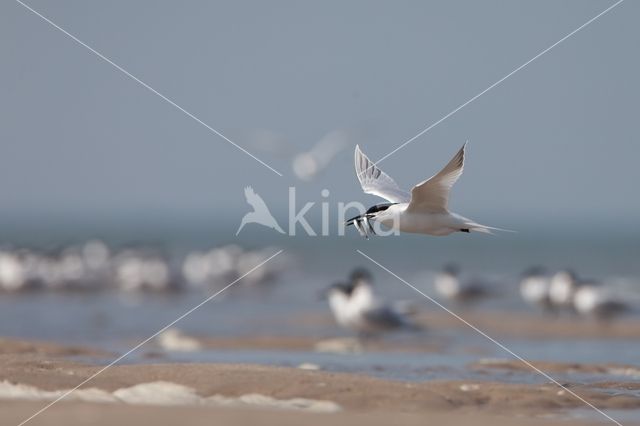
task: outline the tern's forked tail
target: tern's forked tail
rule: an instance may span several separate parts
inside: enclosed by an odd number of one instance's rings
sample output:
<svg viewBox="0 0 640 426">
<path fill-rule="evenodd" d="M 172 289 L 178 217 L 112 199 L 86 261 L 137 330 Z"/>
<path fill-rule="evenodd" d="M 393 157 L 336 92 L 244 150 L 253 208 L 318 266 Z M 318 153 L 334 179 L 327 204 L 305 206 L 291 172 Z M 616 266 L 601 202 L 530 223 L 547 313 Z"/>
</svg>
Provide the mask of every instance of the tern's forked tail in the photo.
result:
<svg viewBox="0 0 640 426">
<path fill-rule="evenodd" d="M 516 233 L 517 231 L 483 225 L 474 222 L 470 222 L 465 225 L 468 226 L 469 231 L 477 232 L 494 235 L 494 231 Z"/>
</svg>

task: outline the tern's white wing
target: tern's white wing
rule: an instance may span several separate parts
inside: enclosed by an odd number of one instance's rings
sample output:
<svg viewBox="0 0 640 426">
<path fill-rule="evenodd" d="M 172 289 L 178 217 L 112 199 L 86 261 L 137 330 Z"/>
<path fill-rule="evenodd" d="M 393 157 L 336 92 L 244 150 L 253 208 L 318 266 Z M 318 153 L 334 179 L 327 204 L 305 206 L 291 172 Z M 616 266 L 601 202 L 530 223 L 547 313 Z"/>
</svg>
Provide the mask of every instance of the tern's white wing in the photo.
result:
<svg viewBox="0 0 640 426">
<path fill-rule="evenodd" d="M 387 200 L 393 203 L 409 202 L 411 198 L 409 193 L 399 188 L 395 181 L 375 165 L 360 149 L 356 144 L 355 153 L 355 167 L 357 176 L 363 190 L 366 193 L 378 196 Z"/>
<path fill-rule="evenodd" d="M 463 146 L 443 169 L 435 175 L 413 187 L 411 194 L 411 200 L 407 210 L 438 213 L 448 211 L 448 200 L 450 190 L 463 172 L 466 143 Z"/>
</svg>

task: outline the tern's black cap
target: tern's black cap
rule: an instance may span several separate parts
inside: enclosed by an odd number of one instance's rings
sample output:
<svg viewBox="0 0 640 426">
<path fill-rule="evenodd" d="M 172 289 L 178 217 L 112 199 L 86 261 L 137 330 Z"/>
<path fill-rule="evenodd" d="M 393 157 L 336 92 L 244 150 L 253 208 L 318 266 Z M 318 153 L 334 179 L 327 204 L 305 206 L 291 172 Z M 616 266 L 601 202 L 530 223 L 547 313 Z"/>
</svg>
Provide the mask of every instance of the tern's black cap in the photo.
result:
<svg viewBox="0 0 640 426">
<path fill-rule="evenodd" d="M 360 267 L 356 268 L 350 273 L 349 278 L 352 283 L 358 280 L 372 281 L 373 277 L 370 271 L 363 267 Z"/>
</svg>

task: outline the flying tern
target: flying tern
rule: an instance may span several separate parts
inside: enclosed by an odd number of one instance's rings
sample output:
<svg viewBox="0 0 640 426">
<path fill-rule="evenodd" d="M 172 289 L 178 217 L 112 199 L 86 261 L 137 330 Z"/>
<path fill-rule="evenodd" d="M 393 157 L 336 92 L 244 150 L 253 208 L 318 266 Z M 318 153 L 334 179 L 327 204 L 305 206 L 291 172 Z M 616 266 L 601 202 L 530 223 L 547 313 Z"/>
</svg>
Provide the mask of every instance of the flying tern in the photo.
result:
<svg viewBox="0 0 640 426">
<path fill-rule="evenodd" d="M 360 234 L 368 238 L 369 234 L 376 234 L 371 222 L 378 222 L 390 229 L 402 232 L 426 234 L 437 236 L 444 236 L 456 232 L 476 232 L 489 233 L 494 230 L 507 231 L 503 229 L 485 226 L 448 210 L 449 192 L 463 172 L 466 146 L 466 142 L 462 147 L 442 170 L 430 178 L 414 186 L 410 193 L 401 189 L 391 177 L 384 172 L 363 153 L 357 144 L 355 151 L 355 167 L 358 179 L 364 192 L 386 199 L 387 203 L 375 205 L 362 214 L 346 221 L 347 226 L 353 224 Z"/>
</svg>

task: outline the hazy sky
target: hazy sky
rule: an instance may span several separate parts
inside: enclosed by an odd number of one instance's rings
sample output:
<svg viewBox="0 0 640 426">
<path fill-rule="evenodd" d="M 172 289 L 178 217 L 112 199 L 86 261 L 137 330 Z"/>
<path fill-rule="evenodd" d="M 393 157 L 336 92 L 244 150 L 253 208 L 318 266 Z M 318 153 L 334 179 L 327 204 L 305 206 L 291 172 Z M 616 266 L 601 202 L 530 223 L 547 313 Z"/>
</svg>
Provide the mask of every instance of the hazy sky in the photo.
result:
<svg viewBox="0 0 640 426">
<path fill-rule="evenodd" d="M 229 216 L 242 215 L 247 209 L 242 188 L 251 184 L 279 215 L 286 212 L 287 187 L 296 184 L 300 201 L 320 199 L 320 189 L 329 188 L 332 201 L 377 201 L 362 194 L 352 168 L 352 145 L 358 143 L 376 160 L 611 5 L 612 1 L 358 1 L 224 1 L 60 1 L 26 0 L 29 5 L 285 174 L 278 176 L 127 77 L 17 3 L 9 0 L 0 2 L 0 223 L 6 224 L 23 215 L 41 222 L 58 218 L 94 217 L 100 220 Z M 612 221 L 634 227 L 640 211 L 637 127 L 640 65 L 639 2 L 627 1 L 380 164 L 382 168 L 407 188 L 437 171 L 468 138 L 470 142 L 465 173 L 454 189 L 451 206 L 454 210 L 490 224 L 508 227 L 531 221 L 590 225 Z M 249 136 L 263 130 L 279 135 L 298 150 L 308 149 L 324 135 L 334 129 L 348 129 L 355 135 L 349 147 L 311 184 L 295 179 L 288 160 L 261 150 Z"/>
</svg>

